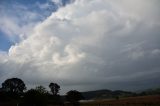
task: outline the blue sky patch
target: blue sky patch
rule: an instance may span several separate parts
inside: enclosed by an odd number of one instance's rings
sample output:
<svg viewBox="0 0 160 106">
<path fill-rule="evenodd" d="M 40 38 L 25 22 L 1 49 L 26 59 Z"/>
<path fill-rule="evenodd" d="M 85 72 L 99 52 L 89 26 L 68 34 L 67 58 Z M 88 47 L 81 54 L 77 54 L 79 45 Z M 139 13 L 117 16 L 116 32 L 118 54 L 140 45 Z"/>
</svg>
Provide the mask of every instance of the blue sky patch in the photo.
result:
<svg viewBox="0 0 160 106">
<path fill-rule="evenodd" d="M 9 49 L 12 44 L 13 46 L 13 44 L 5 34 L 0 31 L 0 51 L 7 51 Z"/>
</svg>

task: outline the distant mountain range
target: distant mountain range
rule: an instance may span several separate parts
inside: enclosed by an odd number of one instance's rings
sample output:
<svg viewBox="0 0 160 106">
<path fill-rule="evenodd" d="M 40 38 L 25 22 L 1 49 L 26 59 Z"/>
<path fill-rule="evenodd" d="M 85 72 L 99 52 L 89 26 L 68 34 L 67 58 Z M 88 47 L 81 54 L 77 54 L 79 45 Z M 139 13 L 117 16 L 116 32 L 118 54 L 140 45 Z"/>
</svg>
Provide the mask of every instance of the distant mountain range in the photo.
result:
<svg viewBox="0 0 160 106">
<path fill-rule="evenodd" d="M 152 95 L 160 95 L 160 88 L 156 89 L 151 89 L 143 91 L 138 93 L 126 91 L 118 90 L 113 91 L 111 90 L 105 89 L 107 90 L 101 90 L 91 91 L 85 92 L 81 92 L 84 97 L 86 100 L 101 99 L 105 99 L 116 98 L 116 99 L 124 97 L 130 97 L 137 96 Z"/>
</svg>

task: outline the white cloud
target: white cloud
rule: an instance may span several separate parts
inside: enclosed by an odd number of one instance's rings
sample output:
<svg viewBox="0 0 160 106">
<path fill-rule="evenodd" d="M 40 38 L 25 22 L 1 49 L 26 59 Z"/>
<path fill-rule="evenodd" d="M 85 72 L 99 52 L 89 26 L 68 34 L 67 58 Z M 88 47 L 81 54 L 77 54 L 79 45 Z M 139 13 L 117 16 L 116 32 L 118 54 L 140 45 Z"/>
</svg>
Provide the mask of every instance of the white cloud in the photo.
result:
<svg viewBox="0 0 160 106">
<path fill-rule="evenodd" d="M 62 4 L 62 0 L 51 0 L 52 2 L 59 6 L 60 6 L 64 5 Z"/>
<path fill-rule="evenodd" d="M 28 83 L 31 85 L 35 83 L 39 84 L 43 83 L 44 85 L 48 84 L 52 81 L 55 81 L 59 83 L 64 87 L 64 91 L 70 87 L 70 89 L 75 89 L 81 85 L 80 90 L 84 90 L 94 89 L 109 87 L 115 89 L 129 89 L 130 82 L 134 82 L 133 85 L 143 77 L 150 83 L 150 81 L 157 80 L 160 67 L 159 63 L 159 58 L 154 58 L 147 53 L 152 50 L 154 54 L 160 53 L 157 48 L 160 48 L 158 43 L 159 39 L 159 32 L 158 28 L 160 27 L 157 23 L 157 18 L 159 15 L 151 14 L 158 11 L 152 5 L 156 0 L 144 2 L 146 1 L 123 0 L 123 2 L 107 0 L 106 1 L 96 0 L 89 1 L 85 0 L 78 0 L 71 4 L 61 8 L 55 13 L 54 13 L 36 26 L 27 38 L 20 42 L 10 48 L 9 53 L 1 53 L 0 57 L 1 61 L 0 65 L 1 69 L 1 74 L 6 76 L 1 78 L 1 80 L 5 78 L 14 76 L 23 78 Z M 156 76 L 152 78 L 148 78 L 148 73 Z M 154 17 L 149 20 L 144 17 Z M 150 87 L 150 85 L 144 85 L 143 87 Z M 114 84 L 115 83 L 120 83 L 120 85 Z M 132 4 L 136 4 L 137 8 Z M 149 9 L 149 12 L 144 11 Z M 137 74 L 139 78 L 136 78 Z M 121 86 L 121 84 L 127 86 Z"/>
<path fill-rule="evenodd" d="M 54 64 L 59 65 L 73 64 L 77 62 L 78 61 L 80 60 L 78 59 L 85 57 L 85 53 L 78 53 L 76 50 L 76 49 L 69 45 L 67 45 L 64 50 L 65 53 L 67 53 L 67 56 L 61 57 L 59 53 L 56 53 L 54 54 L 52 59 L 53 59 Z"/>
</svg>

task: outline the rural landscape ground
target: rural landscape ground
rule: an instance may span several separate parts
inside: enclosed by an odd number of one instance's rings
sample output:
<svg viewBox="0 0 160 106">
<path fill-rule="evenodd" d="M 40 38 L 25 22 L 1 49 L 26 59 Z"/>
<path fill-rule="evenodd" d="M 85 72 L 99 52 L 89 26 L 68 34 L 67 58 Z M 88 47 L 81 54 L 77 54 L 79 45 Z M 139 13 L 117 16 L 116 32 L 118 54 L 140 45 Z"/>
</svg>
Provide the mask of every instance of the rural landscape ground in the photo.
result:
<svg viewBox="0 0 160 106">
<path fill-rule="evenodd" d="M 81 106 L 160 106 L 160 95 L 155 95 L 153 96 L 145 96 L 131 97 L 118 99 L 118 100 L 114 99 L 106 100 L 108 99 L 104 100 L 99 100 L 83 103 L 81 103 Z"/>
<path fill-rule="evenodd" d="M 78 105 L 83 106 L 160 106 L 160 95 L 154 95 L 150 96 L 142 96 L 134 97 L 122 98 L 118 100 L 114 99 L 98 100 L 90 101 L 86 102 L 82 102 Z M 0 103 L 0 106 L 17 106 L 17 104 L 15 103 Z M 73 106 L 73 105 L 65 103 L 66 104 L 60 105 L 46 105 L 49 106 Z M 33 106 L 32 104 L 31 106 Z"/>
</svg>

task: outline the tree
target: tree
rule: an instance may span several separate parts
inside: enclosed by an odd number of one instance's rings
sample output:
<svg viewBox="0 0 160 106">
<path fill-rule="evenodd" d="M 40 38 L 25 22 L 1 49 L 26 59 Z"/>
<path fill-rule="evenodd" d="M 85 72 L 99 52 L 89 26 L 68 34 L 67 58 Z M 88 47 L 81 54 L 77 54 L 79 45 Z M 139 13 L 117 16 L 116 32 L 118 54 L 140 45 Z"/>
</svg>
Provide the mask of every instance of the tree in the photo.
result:
<svg viewBox="0 0 160 106">
<path fill-rule="evenodd" d="M 66 97 L 67 101 L 68 101 L 74 105 L 74 106 L 78 106 L 79 105 L 78 101 L 84 99 L 84 98 L 80 92 L 75 90 L 72 90 L 68 92 L 67 93 Z"/>
<path fill-rule="evenodd" d="M 45 87 L 44 87 L 40 85 L 41 86 L 38 86 L 34 89 L 37 91 L 42 94 L 47 94 L 48 93 Z"/>
<path fill-rule="evenodd" d="M 17 78 L 13 78 L 5 80 L 2 84 L 2 89 L 7 92 L 12 93 L 19 94 L 23 93 L 23 92 L 26 88 L 25 84 L 24 83 L 21 79 Z"/>
<path fill-rule="evenodd" d="M 24 104 L 25 102 L 26 106 L 46 106 L 47 104 L 47 95 L 42 93 L 35 89 L 32 89 L 28 90 L 25 94 L 23 100 L 24 98 Z"/>
<path fill-rule="evenodd" d="M 56 83 L 51 83 L 49 84 L 49 88 L 50 88 L 53 95 L 58 95 L 60 88 L 60 86 Z"/>
</svg>

